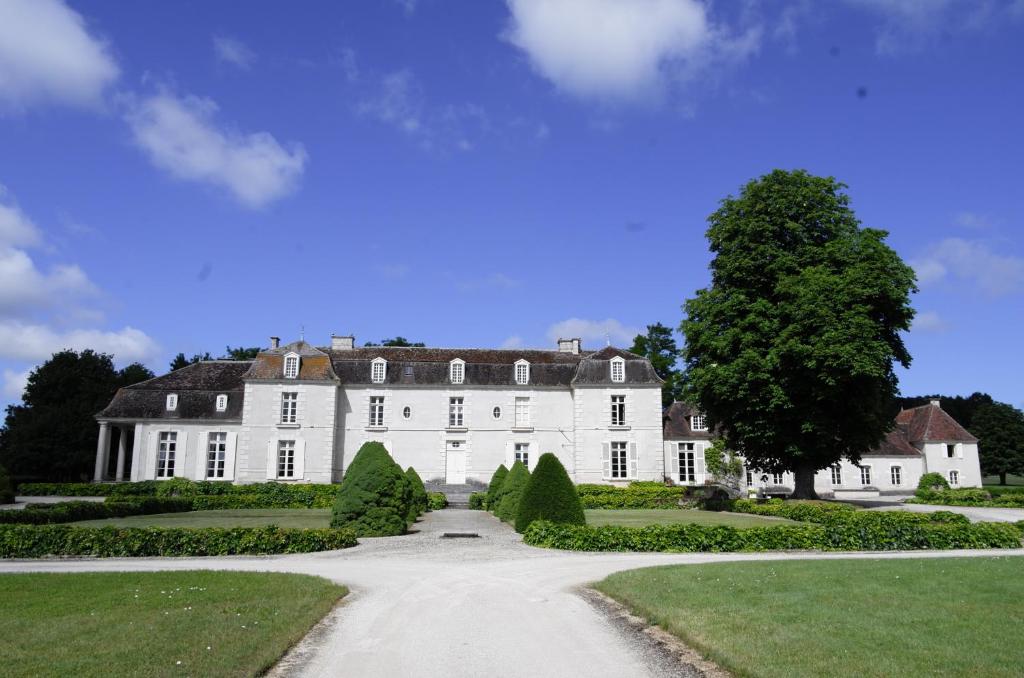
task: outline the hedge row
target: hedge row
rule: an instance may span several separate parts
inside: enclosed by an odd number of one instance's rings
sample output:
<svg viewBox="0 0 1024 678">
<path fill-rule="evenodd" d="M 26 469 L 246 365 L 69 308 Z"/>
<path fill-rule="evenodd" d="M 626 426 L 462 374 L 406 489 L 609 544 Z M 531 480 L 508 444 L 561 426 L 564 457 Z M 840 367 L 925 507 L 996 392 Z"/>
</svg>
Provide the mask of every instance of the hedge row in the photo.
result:
<svg viewBox="0 0 1024 678">
<path fill-rule="evenodd" d="M 429 511 L 440 510 L 445 509 L 448 505 L 448 501 L 446 495 L 440 492 L 427 492 L 427 507 Z"/>
<path fill-rule="evenodd" d="M 488 506 L 487 498 L 488 494 L 487 492 L 475 492 L 470 494 L 468 502 L 468 508 L 472 510 L 487 510 Z"/>
<path fill-rule="evenodd" d="M 250 555 L 315 552 L 351 547 L 357 544 L 355 533 L 346 529 L 285 529 L 274 526 L 254 528 L 87 528 L 64 525 L 0 525 L 0 558 L 35 558 L 47 556 L 143 557 L 164 556 L 205 556 Z"/>
<path fill-rule="evenodd" d="M 819 502 L 807 502 L 785 501 L 776 499 L 761 503 L 749 500 L 738 500 L 731 502 L 731 510 L 735 512 L 786 518 L 792 520 L 822 524 L 828 526 L 869 529 L 881 527 L 888 529 L 897 529 L 902 527 L 935 524 L 970 524 L 969 519 L 965 516 L 947 511 L 939 511 L 928 513 L 914 513 L 903 511 L 863 511 L 846 504 Z"/>
<path fill-rule="evenodd" d="M 686 524 L 651 526 L 639 528 L 616 526 L 595 527 L 583 525 L 557 524 L 546 521 L 535 521 L 524 532 L 524 542 L 534 546 L 579 551 L 698 552 L 763 551 L 776 550 L 824 550 L 828 551 L 948 549 L 975 548 L 1020 548 L 1022 531 L 1014 525 L 1002 523 L 928 523 L 889 525 L 882 523 L 870 528 L 863 525 L 822 524 L 785 525 L 739 529 L 729 526 Z"/>
<path fill-rule="evenodd" d="M 86 501 L 63 502 L 54 504 L 31 504 L 22 510 L 0 511 L 0 524 L 30 524 L 35 525 L 65 523 L 77 521 L 163 513 L 184 512 L 193 510 L 193 500 L 183 498 L 156 498 L 144 497 L 131 501 L 119 500 L 115 502 L 108 501 L 103 503 Z"/>
<path fill-rule="evenodd" d="M 19 485 L 17 493 L 22 496 L 139 496 L 162 497 L 256 495 L 281 503 L 292 502 L 298 507 L 330 508 L 339 488 L 338 484 L 289 484 L 274 482 L 243 484 L 236 484 L 226 481 L 193 481 L 181 478 L 171 480 L 161 481 L 154 480 L 122 483 L 26 483 Z"/>
<path fill-rule="evenodd" d="M 683 507 L 695 507 L 699 502 L 699 497 L 695 496 L 694 488 L 675 486 L 667 486 L 661 483 L 649 482 L 635 482 L 623 487 L 595 484 L 579 484 L 576 488 L 585 509 L 673 509 Z"/>
<path fill-rule="evenodd" d="M 1024 493 L 1006 493 L 994 496 L 988 491 L 983 489 L 961 488 L 935 491 L 918 490 L 915 497 L 908 500 L 908 503 L 929 504 L 956 506 L 966 506 L 1008 508 L 1024 508 Z"/>
</svg>

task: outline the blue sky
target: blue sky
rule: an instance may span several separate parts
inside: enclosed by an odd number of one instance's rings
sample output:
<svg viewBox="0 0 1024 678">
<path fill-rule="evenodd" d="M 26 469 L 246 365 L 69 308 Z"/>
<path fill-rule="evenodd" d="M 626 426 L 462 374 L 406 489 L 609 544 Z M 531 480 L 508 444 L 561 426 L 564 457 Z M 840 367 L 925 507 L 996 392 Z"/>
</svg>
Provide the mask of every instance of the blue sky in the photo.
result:
<svg viewBox="0 0 1024 678">
<path fill-rule="evenodd" d="M 1024 403 L 1020 349 L 1024 295 L 1021 190 L 1024 0 L 865 0 L 702 3 L 696 0 L 388 0 L 340 3 L 203 2 L 0 0 L 0 401 L 15 401 L 29 369 L 63 346 L 111 351 L 121 363 L 139 359 L 160 373 L 177 351 L 220 353 L 225 345 L 265 345 L 270 334 L 325 343 L 331 333 L 354 333 L 361 342 L 399 334 L 437 346 L 553 346 L 557 335 L 583 335 L 584 345 L 625 344 L 647 323 L 679 324 L 683 300 L 708 283 L 705 220 L 721 199 L 772 168 L 802 168 L 844 180 L 863 224 L 890 230 L 890 244 L 919 271 L 918 320 L 907 338 L 915 364 L 900 376 L 904 393 L 985 391 L 1019 406 Z"/>
</svg>

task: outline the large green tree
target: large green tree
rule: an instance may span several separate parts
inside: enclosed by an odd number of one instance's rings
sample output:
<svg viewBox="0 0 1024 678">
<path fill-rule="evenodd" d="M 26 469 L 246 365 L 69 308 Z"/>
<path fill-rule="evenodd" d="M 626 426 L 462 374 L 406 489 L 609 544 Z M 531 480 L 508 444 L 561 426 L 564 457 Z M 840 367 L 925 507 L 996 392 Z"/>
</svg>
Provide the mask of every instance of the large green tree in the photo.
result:
<svg viewBox="0 0 1024 678">
<path fill-rule="evenodd" d="M 21 404 L 7 406 L 4 426 L 0 431 L 0 462 L 17 480 L 76 481 L 90 478 L 94 466 L 98 429 L 94 416 L 108 404 L 118 388 L 154 377 L 153 373 L 136 362 L 119 371 L 115 369 L 112 356 L 86 349 L 81 352 L 67 350 L 59 352 L 30 373 Z"/>
<path fill-rule="evenodd" d="M 979 439 L 979 454 L 982 471 L 986 475 L 999 475 L 1001 485 L 1005 485 L 1007 474 L 1024 475 L 1024 412 L 1006 403 L 998 402 L 988 402 L 978 407 L 972 418 L 971 433 Z"/>
<path fill-rule="evenodd" d="M 208 352 L 201 354 L 194 354 L 190 359 L 186 357 L 184 353 L 179 352 L 172 360 L 169 365 L 169 370 L 174 371 L 193 364 L 206 360 L 213 360 L 212 355 Z"/>
<path fill-rule="evenodd" d="M 911 358 L 899 333 L 909 329 L 914 313 L 908 297 L 916 290 L 914 271 L 885 243 L 886 231 L 860 227 L 841 182 L 802 171 L 774 171 L 744 186 L 738 197 L 727 197 L 710 217 L 707 235 L 713 255 L 711 285 L 686 302 L 682 331 L 685 337 L 686 393 L 707 415 L 712 426 L 720 428 L 728 448 L 741 451 L 749 466 L 766 471 L 792 471 L 795 476 L 794 497 L 814 497 L 814 473 L 845 458 L 855 461 L 880 442 L 889 428 L 898 390 L 894 364 L 908 366 Z"/>
<path fill-rule="evenodd" d="M 375 347 L 379 346 L 388 347 L 425 347 L 425 343 L 421 342 L 411 342 L 407 339 L 399 335 L 393 338 L 387 338 L 378 343 L 374 342 L 367 342 L 363 345 L 366 347 Z"/>
<path fill-rule="evenodd" d="M 645 333 L 636 335 L 630 351 L 635 354 L 645 356 L 650 360 L 655 371 L 664 381 L 662 393 L 663 406 L 668 406 L 681 396 L 682 385 L 681 372 L 678 368 L 680 353 L 671 329 L 659 323 L 647 326 Z"/>
<path fill-rule="evenodd" d="M 226 357 L 233 360 L 251 360 L 256 358 L 262 349 L 259 347 L 235 347 L 227 346 L 225 350 Z"/>
</svg>

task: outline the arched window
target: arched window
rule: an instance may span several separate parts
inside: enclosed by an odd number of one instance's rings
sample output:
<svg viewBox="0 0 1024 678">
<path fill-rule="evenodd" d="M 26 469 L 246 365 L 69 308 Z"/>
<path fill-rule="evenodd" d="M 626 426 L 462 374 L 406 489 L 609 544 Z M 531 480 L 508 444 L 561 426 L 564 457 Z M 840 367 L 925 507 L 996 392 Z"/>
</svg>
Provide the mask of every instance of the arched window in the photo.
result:
<svg viewBox="0 0 1024 678">
<path fill-rule="evenodd" d="M 529 383 L 530 373 L 530 362 L 521 359 L 515 363 L 515 380 L 518 385 L 525 385 Z"/>
<path fill-rule="evenodd" d="M 615 357 L 610 362 L 610 377 L 612 382 L 625 382 L 625 362 L 623 358 L 619 357 Z"/>
<path fill-rule="evenodd" d="M 178 394 L 168 394 L 166 398 L 166 409 L 169 411 L 175 411 L 178 403 Z"/>
<path fill-rule="evenodd" d="M 298 377 L 299 373 L 299 366 L 300 360 L 298 355 L 293 353 L 285 355 L 284 362 L 284 377 L 290 379 L 294 379 Z"/>
<path fill-rule="evenodd" d="M 387 363 L 385 359 L 378 357 L 371 362 L 371 379 L 372 383 L 383 383 L 386 377 Z"/>
<path fill-rule="evenodd" d="M 226 394 L 219 394 L 216 398 L 216 412 L 223 412 L 227 409 L 228 397 Z"/>
<path fill-rule="evenodd" d="M 452 384 L 461 384 L 464 382 L 465 364 L 463 360 L 459 359 L 455 359 L 450 362 L 450 380 Z"/>
</svg>

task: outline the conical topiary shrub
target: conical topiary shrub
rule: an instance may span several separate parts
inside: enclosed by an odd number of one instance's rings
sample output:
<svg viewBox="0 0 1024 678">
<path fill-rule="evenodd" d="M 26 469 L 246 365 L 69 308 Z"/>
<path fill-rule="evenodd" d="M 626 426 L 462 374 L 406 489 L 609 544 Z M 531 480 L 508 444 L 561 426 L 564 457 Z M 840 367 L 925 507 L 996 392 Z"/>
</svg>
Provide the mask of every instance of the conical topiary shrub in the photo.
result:
<svg viewBox="0 0 1024 678">
<path fill-rule="evenodd" d="M 405 473 L 411 492 L 411 497 L 409 518 L 408 522 L 413 523 L 418 516 L 427 511 L 427 493 L 420 477 L 414 468 L 410 466 Z"/>
<path fill-rule="evenodd" d="M 530 478 L 530 472 L 521 462 L 515 461 L 502 485 L 500 502 L 495 515 L 504 522 L 514 522 L 522 494 Z"/>
<path fill-rule="evenodd" d="M 9 504 L 14 502 L 15 498 L 14 488 L 6 469 L 2 466 L 0 466 L 0 504 Z"/>
<path fill-rule="evenodd" d="M 516 531 L 522 534 L 534 520 L 548 520 L 556 523 L 585 524 L 585 517 L 582 503 L 574 486 L 562 464 L 553 453 L 544 453 L 539 459 L 522 494 L 514 522 Z"/>
<path fill-rule="evenodd" d="M 381 442 L 369 441 L 362 446 L 346 472 L 333 507 L 331 527 L 348 527 L 355 530 L 358 536 L 390 536 L 405 533 L 412 495 L 409 481 L 400 467 L 395 463 Z"/>
<path fill-rule="evenodd" d="M 508 474 L 508 470 L 502 463 L 496 470 L 492 476 L 486 494 L 487 509 L 493 511 L 495 504 L 495 498 L 497 493 Z"/>
</svg>

